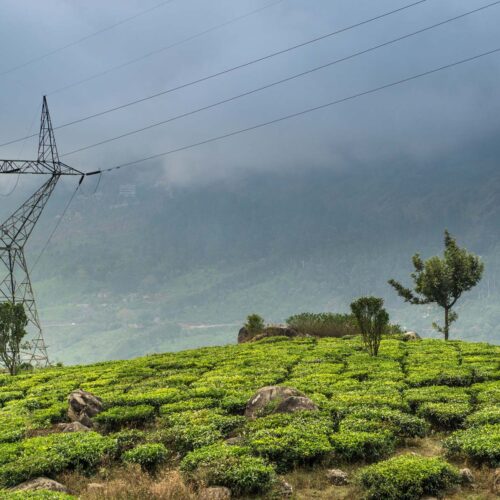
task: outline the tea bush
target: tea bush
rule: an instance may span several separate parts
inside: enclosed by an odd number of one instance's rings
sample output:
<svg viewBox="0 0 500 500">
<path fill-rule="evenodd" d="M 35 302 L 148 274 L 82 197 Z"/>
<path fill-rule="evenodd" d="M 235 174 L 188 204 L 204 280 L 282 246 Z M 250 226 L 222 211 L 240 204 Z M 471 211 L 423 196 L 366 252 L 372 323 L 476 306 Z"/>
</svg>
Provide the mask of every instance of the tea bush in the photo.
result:
<svg viewBox="0 0 500 500">
<path fill-rule="evenodd" d="M 425 418 L 435 427 L 439 429 L 447 429 L 452 430 L 461 427 L 464 423 L 467 417 L 472 411 L 471 406 L 467 403 L 454 403 L 428 402 L 420 406 L 417 412 L 418 415 Z"/>
<path fill-rule="evenodd" d="M 152 472 L 161 464 L 167 460 L 168 454 L 167 448 L 162 443 L 147 443 L 145 444 L 141 444 L 125 452 L 122 457 L 124 462 L 140 464 L 139 465 L 144 469 Z"/>
<path fill-rule="evenodd" d="M 445 440 L 444 445 L 447 452 L 450 456 L 462 456 L 468 458 L 477 463 L 483 463 L 493 467 L 498 467 L 500 464 L 500 424 L 481 426 L 455 432 L 450 437 Z"/>
<path fill-rule="evenodd" d="M 97 465 L 106 456 L 116 452 L 116 440 L 93 432 L 84 433 L 74 433 L 52 434 L 47 436 L 31 438 L 18 443 L 0 445 L 0 457 L 8 455 L 9 459 L 0 459 L 0 487 L 13 486 L 21 482 L 38 476 L 54 474 L 68 468 L 77 468 L 83 470 Z"/>
<path fill-rule="evenodd" d="M 248 445 L 255 454 L 265 457 L 277 465 L 280 470 L 285 470 L 293 466 L 312 462 L 326 455 L 332 449 L 328 437 L 332 430 L 332 422 L 328 417 L 317 413 L 304 411 L 286 415 L 276 414 L 261 418 L 249 424 L 247 437 Z"/>
<path fill-rule="evenodd" d="M 201 480 L 209 486 L 226 486 L 236 495 L 265 493 L 272 487 L 276 479 L 274 468 L 266 463 L 262 458 L 251 456 L 246 448 L 238 446 L 229 446 L 222 443 L 218 443 L 189 452 L 181 463 L 181 470 L 190 477 Z"/>
<path fill-rule="evenodd" d="M 469 426 L 479 426 L 489 424 L 500 424 L 500 404 L 493 406 L 487 406 L 480 409 L 466 418 L 466 424 Z"/>
<path fill-rule="evenodd" d="M 358 431 L 350 431 L 346 430 L 331 435 L 330 440 L 335 457 L 341 460 L 350 462 L 364 460 L 368 461 L 377 460 L 386 456 L 393 452 L 395 448 L 395 437 L 391 432 L 387 431 L 372 432 Z"/>
<path fill-rule="evenodd" d="M 155 415 L 155 407 L 148 405 L 139 405 L 135 406 L 117 406 L 104 411 L 94 417 L 94 421 L 108 429 L 115 429 L 124 425 L 137 424 L 142 424 L 153 419 Z"/>
<path fill-rule="evenodd" d="M 417 500 L 426 495 L 439 496 L 447 490 L 460 483 L 460 475 L 457 469 L 440 458 L 429 458 L 413 455 L 402 455 L 367 467 L 360 471 L 358 478 L 360 484 L 366 491 L 366 498 L 373 500 Z"/>
<path fill-rule="evenodd" d="M 77 497 L 68 494 L 57 492 L 44 490 L 30 491 L 5 491 L 0 490 L 0 499 L 5 500 L 76 500 Z"/>
<path fill-rule="evenodd" d="M 342 421 L 340 425 L 342 430 L 369 430 L 370 432 L 384 430 L 388 430 L 398 437 L 405 438 L 425 437 L 429 430 L 429 425 L 422 419 L 416 416 L 387 408 L 359 408 L 349 413 Z"/>
</svg>

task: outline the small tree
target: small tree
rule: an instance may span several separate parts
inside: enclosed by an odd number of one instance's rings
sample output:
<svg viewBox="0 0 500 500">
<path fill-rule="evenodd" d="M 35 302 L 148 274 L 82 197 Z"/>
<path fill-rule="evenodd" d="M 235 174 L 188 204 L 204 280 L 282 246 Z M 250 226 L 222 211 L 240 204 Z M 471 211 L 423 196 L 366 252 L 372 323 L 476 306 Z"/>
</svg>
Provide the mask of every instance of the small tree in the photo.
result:
<svg viewBox="0 0 500 500">
<path fill-rule="evenodd" d="M 383 299 L 375 297 L 361 297 L 350 304 L 352 312 L 356 319 L 359 327 L 361 331 L 364 343 L 368 351 L 371 356 L 377 356 L 383 333 L 387 328 L 389 321 L 389 315 L 383 307 Z"/>
<path fill-rule="evenodd" d="M 445 230 L 444 242 L 445 246 L 443 258 L 435 256 L 424 262 L 418 253 L 413 256 L 413 263 L 415 270 L 411 275 L 415 285 L 414 290 L 409 289 L 392 279 L 388 282 L 405 301 L 414 304 L 424 304 L 435 303 L 444 309 L 444 327 L 433 322 L 433 327 L 444 335 L 444 339 L 448 341 L 450 325 L 459 317 L 452 309 L 463 293 L 473 288 L 480 280 L 484 270 L 484 266 L 479 257 L 458 246 L 455 239 Z"/>
<path fill-rule="evenodd" d="M 27 333 L 26 328 L 28 321 L 23 304 L 20 303 L 16 304 L 9 302 L 0 303 L 0 359 L 11 375 L 16 375 L 21 364 L 20 355 L 21 349 L 28 348 L 30 343 L 22 342 Z"/>
<path fill-rule="evenodd" d="M 251 334 L 254 335 L 260 333 L 265 327 L 264 319 L 259 315 L 254 313 L 247 316 L 247 320 L 243 327 Z"/>
</svg>

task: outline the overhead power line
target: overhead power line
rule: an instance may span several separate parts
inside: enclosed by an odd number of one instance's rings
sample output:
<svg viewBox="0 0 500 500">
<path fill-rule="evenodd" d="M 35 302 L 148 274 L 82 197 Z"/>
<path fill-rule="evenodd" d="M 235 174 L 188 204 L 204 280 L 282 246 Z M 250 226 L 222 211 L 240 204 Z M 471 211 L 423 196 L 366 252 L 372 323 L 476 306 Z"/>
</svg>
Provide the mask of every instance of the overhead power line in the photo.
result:
<svg viewBox="0 0 500 500">
<path fill-rule="evenodd" d="M 138 57 L 129 60 L 125 62 L 89 76 L 71 83 L 47 93 L 47 95 L 52 95 L 69 89 L 82 84 L 88 82 L 115 71 L 131 65 L 161 53 L 195 39 L 244 19 L 261 12 L 283 2 L 284 0 L 278 0 L 246 13 L 235 17 L 192 35 L 165 46 L 149 52 Z"/>
<path fill-rule="evenodd" d="M 390 45 L 461 19 L 472 14 L 477 13 L 486 9 L 500 4 L 500 0 L 498 0 L 489 4 L 450 18 L 410 33 L 401 36 L 344 57 L 293 75 L 220 101 L 178 115 L 123 134 L 64 153 L 61 157 L 67 156 L 109 143 L 172 122 L 185 117 L 193 115 L 259 92 L 332 66 Z"/>
<path fill-rule="evenodd" d="M 419 0 L 351 25 L 308 40 L 281 50 L 270 53 L 260 57 L 218 72 L 165 90 L 145 97 L 130 101 L 121 105 L 117 106 L 65 123 L 54 128 L 54 130 L 64 128 L 101 116 L 141 103 L 178 90 L 218 77 L 255 64 L 309 45 L 362 26 L 424 3 L 428 0 Z M 35 136 L 35 135 L 28 136 L 13 140 L 0 144 L 0 148 Z"/>
<path fill-rule="evenodd" d="M 10 68 L 0 73 L 0 77 L 11 73 L 28 66 L 34 63 L 47 58 L 66 49 L 81 43 L 82 42 L 122 25 L 172 2 L 176 0 L 166 0 L 140 12 L 119 21 L 71 42 L 50 51 L 37 57 L 31 59 L 19 65 Z"/>
<path fill-rule="evenodd" d="M 153 155 L 132 161 L 120 164 L 104 169 L 87 173 L 87 175 L 99 174 L 132 166 L 151 160 L 211 143 L 258 129 L 327 108 L 364 96 L 372 94 L 439 72 L 500 52 L 500 47 L 489 51 L 484 52 L 468 58 L 460 60 L 417 74 L 374 88 L 333 101 L 274 119 L 241 129 L 191 144 Z"/>
</svg>

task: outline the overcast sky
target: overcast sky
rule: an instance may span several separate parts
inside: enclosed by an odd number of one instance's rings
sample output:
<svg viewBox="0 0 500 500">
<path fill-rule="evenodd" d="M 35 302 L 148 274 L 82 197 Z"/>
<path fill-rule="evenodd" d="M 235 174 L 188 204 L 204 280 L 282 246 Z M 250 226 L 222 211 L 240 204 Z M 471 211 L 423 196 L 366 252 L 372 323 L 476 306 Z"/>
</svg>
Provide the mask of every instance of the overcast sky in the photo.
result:
<svg viewBox="0 0 500 500">
<path fill-rule="evenodd" d="M 42 93 L 47 93 L 53 121 L 56 125 L 188 82 L 409 4 L 411 0 L 251 0 L 176 0 L 15 71 L 8 70 L 159 4 L 159 0 L 43 0 L 0 0 L 0 75 L 0 143 L 37 131 Z M 176 184 L 215 180 L 257 170 L 321 167 L 343 169 L 406 158 L 421 164 L 464 147 L 476 147 L 481 137 L 495 141 L 499 131 L 500 53 L 440 73 L 302 117 L 162 158 L 166 181 Z M 415 37 L 259 93 L 128 138 L 63 158 L 67 163 L 85 171 L 104 168 L 176 148 L 331 101 L 496 48 L 500 48 L 500 4 Z M 168 95 L 57 131 L 59 150 L 63 153 L 232 96 L 376 45 L 486 4 L 493 0 L 428 0 L 422 4 L 348 32 Z M 270 4 L 269 8 L 142 60 L 78 85 L 72 84 Z M 0 158 L 35 157 L 35 143 L 28 141 L 0 148 Z M 137 165 L 146 169 L 151 163 Z"/>
</svg>

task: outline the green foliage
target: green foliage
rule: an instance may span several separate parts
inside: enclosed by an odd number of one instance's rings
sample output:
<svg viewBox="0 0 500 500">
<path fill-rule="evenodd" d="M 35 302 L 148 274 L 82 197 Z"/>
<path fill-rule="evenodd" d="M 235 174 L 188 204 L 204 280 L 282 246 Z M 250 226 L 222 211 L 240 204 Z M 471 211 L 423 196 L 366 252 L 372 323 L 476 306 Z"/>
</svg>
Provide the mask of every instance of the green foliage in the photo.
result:
<svg viewBox="0 0 500 500">
<path fill-rule="evenodd" d="M 108 429 L 115 429 L 125 425 L 133 424 L 138 425 L 142 424 L 153 419 L 155 415 L 155 407 L 148 405 L 139 405 L 135 406 L 117 406 L 104 411 L 94 417 L 94 421 L 102 425 Z"/>
<path fill-rule="evenodd" d="M 286 321 L 288 326 L 304 334 L 312 335 L 318 337 L 342 337 L 346 335 L 354 335 L 358 333 L 357 326 L 354 316 L 349 314 L 327 313 L 302 313 L 289 317 Z"/>
<path fill-rule="evenodd" d="M 280 470 L 285 470 L 296 465 L 309 463 L 326 455 L 332 449 L 329 440 L 329 435 L 332 431 L 332 420 L 327 416 L 314 412 L 304 411 L 290 414 L 276 414 L 260 418 L 248 424 L 247 439 L 249 446 L 255 454 L 262 456 L 277 464 Z"/>
<path fill-rule="evenodd" d="M 75 433 L 52 434 L 47 436 L 28 439 L 18 443 L 0 445 L 0 487 L 13 486 L 23 481 L 39 476 L 54 474 L 68 468 L 76 468 L 84 470 L 97 465 L 106 455 L 113 454 L 116 450 L 116 441 L 109 437 L 105 437 L 93 432 Z"/>
<path fill-rule="evenodd" d="M 44 490 L 30 491 L 16 491 L 0 490 L 0 498 L 3 500 L 76 500 L 77 497 L 68 494 L 57 492 Z"/>
<path fill-rule="evenodd" d="M 181 470 L 189 476 L 203 480 L 208 486 L 227 486 L 236 495 L 264 493 L 270 489 L 276 480 L 276 475 L 273 467 L 267 464 L 262 458 L 251 456 L 246 448 L 238 446 L 229 446 L 222 443 L 218 443 L 189 452 L 181 463 Z"/>
<path fill-rule="evenodd" d="M 124 462 L 139 464 L 143 469 L 150 471 L 154 471 L 158 466 L 166 461 L 168 456 L 168 450 L 162 443 L 147 443 L 145 444 L 141 444 L 125 452 L 122 456 Z"/>
<path fill-rule="evenodd" d="M 476 427 L 488 424 L 500 424 L 500 404 L 492 406 L 487 406 L 482 408 L 470 415 L 466 418 L 466 422 L 467 426 L 472 426 Z"/>
<path fill-rule="evenodd" d="M 500 424 L 494 424 L 470 428 L 465 430 L 457 431 L 444 441 L 444 445 L 447 451 L 450 456 L 462 456 L 470 459 L 478 463 L 484 463 L 492 467 L 498 467 L 500 464 Z"/>
<path fill-rule="evenodd" d="M 265 327 L 264 319 L 259 315 L 254 313 L 247 316 L 247 319 L 243 327 L 248 331 L 249 334 L 255 335 L 261 333 Z"/>
<path fill-rule="evenodd" d="M 11 375 L 15 375 L 18 371 L 21 364 L 20 355 L 21 350 L 28 347 L 28 343 L 22 341 L 27 334 L 26 327 L 29 322 L 22 303 L 4 302 L 0 304 L 0 360 Z"/>
<path fill-rule="evenodd" d="M 387 408 L 364 408 L 362 407 L 351 412 L 341 421 L 340 430 L 362 431 L 379 432 L 383 430 L 388 430 L 398 437 L 405 438 L 425 437 L 429 431 L 428 425 L 423 419 L 400 411 Z"/>
<path fill-rule="evenodd" d="M 356 431 L 342 430 L 339 432 L 331 435 L 330 439 L 335 457 L 341 460 L 350 462 L 364 460 L 368 461 L 377 460 L 386 456 L 393 452 L 395 448 L 395 436 L 389 431 L 370 432 L 360 431 Z"/>
<path fill-rule="evenodd" d="M 440 496 L 447 490 L 459 484 L 460 476 L 457 469 L 441 459 L 437 458 L 429 458 L 413 455 L 403 455 L 363 468 L 358 477 L 359 482 L 366 491 L 366 498 L 372 500 L 418 500 L 425 495 Z"/>
<path fill-rule="evenodd" d="M 460 427 L 464 424 L 466 418 L 472 410 L 470 405 L 467 403 L 455 403 L 429 402 L 420 406 L 417 413 L 420 416 L 425 418 L 435 427 L 442 430 L 456 429 Z"/>
<path fill-rule="evenodd" d="M 377 356 L 383 334 L 386 330 L 389 322 L 389 316 L 387 312 L 383 307 L 383 299 L 375 297 L 362 297 L 351 303 L 351 308 L 352 312 L 355 317 L 363 338 L 365 346 L 371 356 Z"/>
<path fill-rule="evenodd" d="M 137 429 L 128 429 L 115 433 L 110 436 L 116 440 L 116 452 L 119 457 L 125 452 L 144 442 L 146 438 L 146 433 Z"/>
<path fill-rule="evenodd" d="M 459 317 L 452 309 L 463 293 L 470 290 L 480 281 L 484 269 L 484 265 L 477 256 L 458 246 L 455 239 L 445 230 L 444 242 L 445 246 L 443 259 L 437 256 L 431 258 L 424 262 L 418 253 L 413 256 L 414 271 L 411 276 L 415 284 L 414 291 L 405 287 L 395 280 L 391 279 L 389 283 L 405 301 L 414 304 L 424 304 L 435 303 L 444 309 L 444 326 L 432 325 L 443 334 L 446 341 L 449 337 L 449 326 Z"/>
<path fill-rule="evenodd" d="M 164 433 L 165 439 L 171 447 L 183 453 L 190 451 L 197 448 L 215 443 L 225 437 L 232 431 L 245 422 L 245 418 L 241 416 L 235 416 L 225 415 L 219 410 L 204 409 L 202 410 L 188 411 L 169 414 L 164 416 L 162 421 L 162 425 L 165 429 Z"/>
<path fill-rule="evenodd" d="M 433 385 L 424 387 L 411 388 L 404 391 L 404 398 L 409 404 L 414 411 L 424 403 L 435 402 L 458 403 L 466 403 L 470 402 L 470 395 L 463 387 L 436 386 Z"/>
</svg>

